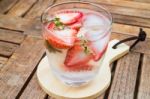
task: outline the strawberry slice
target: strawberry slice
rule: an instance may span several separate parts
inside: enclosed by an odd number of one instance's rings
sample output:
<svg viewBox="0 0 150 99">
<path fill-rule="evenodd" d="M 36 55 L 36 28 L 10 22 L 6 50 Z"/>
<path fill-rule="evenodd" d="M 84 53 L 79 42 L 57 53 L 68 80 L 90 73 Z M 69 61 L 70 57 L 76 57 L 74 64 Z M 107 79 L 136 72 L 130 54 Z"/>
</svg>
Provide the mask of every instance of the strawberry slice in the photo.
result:
<svg viewBox="0 0 150 99">
<path fill-rule="evenodd" d="M 68 50 L 64 64 L 69 67 L 81 67 L 88 63 L 93 57 L 93 55 L 89 53 L 90 54 L 88 54 L 84 52 L 84 48 L 80 45 L 74 45 L 73 47 Z"/>
<path fill-rule="evenodd" d="M 92 50 L 94 58 L 92 58 L 96 61 L 98 61 L 102 56 L 106 50 L 109 39 L 109 35 L 106 34 L 108 33 L 102 33 L 104 32 L 100 30 L 102 29 L 97 28 L 97 26 L 92 27 L 92 26 L 89 28 L 88 29 L 83 27 L 81 28 L 80 29 L 78 33 L 79 36 L 79 34 L 84 36 L 89 42 L 89 48 Z"/>
<path fill-rule="evenodd" d="M 57 48 L 66 49 L 64 48 L 69 48 L 73 46 L 75 41 L 75 38 L 77 31 L 73 29 L 70 29 L 66 28 L 68 29 L 58 30 L 54 29 L 54 23 L 53 22 L 49 24 L 48 23 L 47 30 L 48 28 L 48 32 L 44 33 L 44 36 L 47 41 L 48 39 L 48 41 L 53 47 Z"/>
<path fill-rule="evenodd" d="M 79 21 L 75 23 L 68 26 L 71 27 L 73 29 L 77 30 L 78 31 L 82 25 L 82 23 L 83 22 Z"/>
<path fill-rule="evenodd" d="M 93 68 L 93 66 L 89 64 L 82 64 L 84 65 L 79 65 L 66 67 L 65 66 L 65 70 L 70 71 L 77 71 L 75 72 L 84 71 L 91 71 Z"/>
<path fill-rule="evenodd" d="M 101 58 L 105 51 L 106 51 L 109 40 L 109 35 L 111 34 L 106 33 L 102 33 L 101 35 L 101 31 L 91 31 L 93 30 L 90 31 L 86 34 L 86 37 L 89 38 L 87 39 L 91 41 L 89 47 L 91 48 L 95 55 L 94 56 L 94 60 L 97 61 Z M 93 36 L 93 37 L 89 35 L 88 34 L 88 33 L 91 34 L 89 33 L 97 34 L 95 32 L 99 33 L 99 35 L 97 36 Z"/>
<path fill-rule="evenodd" d="M 102 57 L 105 52 L 107 48 L 107 44 L 108 45 L 107 43 L 103 48 L 97 48 L 95 43 L 95 45 L 93 44 L 90 46 L 94 48 L 91 49 L 94 51 L 95 55 L 94 56 L 94 60 L 97 61 Z"/>
<path fill-rule="evenodd" d="M 82 12 L 76 11 L 62 11 L 58 13 L 57 12 L 56 17 L 61 19 L 59 20 L 64 24 L 69 25 L 75 23 L 82 18 L 83 14 Z"/>
</svg>

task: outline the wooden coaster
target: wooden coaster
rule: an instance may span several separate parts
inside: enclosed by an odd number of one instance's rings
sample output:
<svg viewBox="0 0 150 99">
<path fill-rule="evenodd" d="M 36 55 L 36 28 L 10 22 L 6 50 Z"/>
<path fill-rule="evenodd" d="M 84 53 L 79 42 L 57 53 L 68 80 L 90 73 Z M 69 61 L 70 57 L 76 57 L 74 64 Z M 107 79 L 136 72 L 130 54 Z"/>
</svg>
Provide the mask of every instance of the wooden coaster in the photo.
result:
<svg viewBox="0 0 150 99">
<path fill-rule="evenodd" d="M 125 44 L 121 44 L 116 48 L 118 49 L 114 49 L 111 47 L 119 41 L 117 40 L 114 40 L 110 41 L 106 52 L 104 58 L 103 62 L 99 65 L 101 65 L 98 75 L 97 75 L 94 80 L 89 83 L 83 86 L 77 87 L 73 87 L 66 85 L 60 81 L 56 78 L 55 77 L 52 73 L 50 67 L 48 63 L 48 58 L 46 57 L 43 58 L 39 65 L 37 69 L 37 75 L 39 83 L 44 91 L 51 96 L 57 99 L 92 99 L 97 97 L 105 91 L 109 86 L 111 78 L 111 72 L 109 66 L 111 63 L 112 62 L 117 59 L 128 53 L 129 49 L 129 46 Z"/>
</svg>

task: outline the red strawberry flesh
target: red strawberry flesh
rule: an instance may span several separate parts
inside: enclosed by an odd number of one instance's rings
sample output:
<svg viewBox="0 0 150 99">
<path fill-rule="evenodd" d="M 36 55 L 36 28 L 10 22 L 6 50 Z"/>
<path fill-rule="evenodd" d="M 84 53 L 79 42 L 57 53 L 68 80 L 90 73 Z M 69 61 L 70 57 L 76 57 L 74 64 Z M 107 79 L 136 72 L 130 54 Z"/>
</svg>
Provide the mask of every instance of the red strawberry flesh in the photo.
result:
<svg viewBox="0 0 150 99">
<path fill-rule="evenodd" d="M 89 64 L 84 64 L 82 65 L 71 66 L 67 66 L 66 65 L 65 70 L 70 71 L 80 71 L 84 70 L 85 72 L 85 70 L 88 71 L 92 70 L 93 68 L 93 66 Z"/>
<path fill-rule="evenodd" d="M 54 25 L 53 24 L 55 23 L 51 22 L 53 23 L 48 24 L 47 28 L 46 26 L 47 30 L 46 33 L 44 33 L 45 40 L 46 38 L 48 41 L 53 47 L 58 48 L 64 49 L 65 48 L 69 48 L 73 46 L 75 41 L 75 38 L 77 31 L 73 29 L 67 29 L 69 28 L 61 30 L 56 30 L 54 29 Z"/>
<path fill-rule="evenodd" d="M 56 17 L 59 18 L 62 23 L 68 25 L 75 23 L 82 18 L 83 14 L 82 12 L 76 11 L 62 11 L 58 13 L 57 12 Z"/>
<path fill-rule="evenodd" d="M 93 57 L 93 55 L 92 54 L 88 54 L 84 52 L 84 48 L 80 45 L 76 45 L 74 46 L 68 50 L 64 64 L 69 67 L 69 66 L 71 67 L 74 66 L 72 67 L 80 66 L 78 67 L 83 66 L 85 65 L 83 64 L 87 64 Z"/>
<path fill-rule="evenodd" d="M 82 25 L 82 23 L 83 22 L 79 21 L 73 24 L 72 24 L 68 26 L 72 28 L 72 29 L 79 30 Z"/>
</svg>

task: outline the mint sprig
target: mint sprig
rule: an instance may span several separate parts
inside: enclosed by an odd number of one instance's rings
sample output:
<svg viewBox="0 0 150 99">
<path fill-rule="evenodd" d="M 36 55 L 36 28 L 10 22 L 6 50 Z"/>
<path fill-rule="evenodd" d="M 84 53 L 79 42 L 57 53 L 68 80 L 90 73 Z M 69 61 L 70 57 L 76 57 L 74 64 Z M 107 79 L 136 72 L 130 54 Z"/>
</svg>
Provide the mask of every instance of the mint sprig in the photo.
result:
<svg viewBox="0 0 150 99">
<path fill-rule="evenodd" d="M 79 37 L 81 41 L 81 45 L 84 49 L 84 51 L 86 54 L 90 54 L 94 52 L 89 48 L 88 44 L 89 42 L 86 38 L 81 35 L 80 37 Z"/>
<path fill-rule="evenodd" d="M 60 18 L 56 18 L 58 17 L 55 18 L 52 20 L 56 26 L 57 28 L 58 29 L 62 29 L 60 30 L 64 29 L 64 25 L 60 20 Z"/>
</svg>

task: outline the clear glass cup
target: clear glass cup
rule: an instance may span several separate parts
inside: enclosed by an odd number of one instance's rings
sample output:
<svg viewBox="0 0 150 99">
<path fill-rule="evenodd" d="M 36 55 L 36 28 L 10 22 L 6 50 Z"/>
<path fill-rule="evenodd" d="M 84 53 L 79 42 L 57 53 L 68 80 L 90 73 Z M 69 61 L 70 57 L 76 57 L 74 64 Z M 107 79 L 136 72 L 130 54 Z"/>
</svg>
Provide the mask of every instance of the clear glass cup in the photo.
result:
<svg viewBox="0 0 150 99">
<path fill-rule="evenodd" d="M 56 77 L 66 84 L 72 86 L 79 86 L 85 84 L 90 81 L 92 81 L 97 74 L 101 66 L 100 65 L 103 59 L 103 57 L 107 48 L 111 32 L 112 22 L 112 17 L 110 13 L 103 7 L 102 6 L 87 2 L 82 2 L 78 1 L 80 2 L 66 2 L 52 6 L 48 7 L 44 12 L 41 17 L 42 26 L 43 30 L 42 30 L 46 48 L 46 55 L 48 56 L 49 64 L 51 70 Z M 85 27 L 79 29 L 78 32 L 83 29 L 84 30 L 89 32 L 91 32 L 95 31 L 90 29 L 92 28 L 96 29 L 100 32 L 95 34 L 90 33 L 85 36 L 90 39 L 87 40 L 88 44 L 88 48 L 96 48 L 96 50 L 91 49 L 89 50 L 93 52 L 89 54 L 84 54 L 84 52 L 81 52 L 81 49 L 79 53 L 74 53 L 73 51 L 71 58 L 73 57 L 77 58 L 71 61 L 73 62 L 79 61 L 84 64 L 77 64 L 69 66 L 66 66 L 65 61 L 67 56 L 69 52 L 68 51 L 75 49 L 74 46 L 81 46 L 81 43 L 77 43 L 74 45 L 69 44 L 69 41 L 67 45 L 71 45 L 73 47 L 67 48 L 62 48 L 56 47 L 59 45 L 50 39 L 56 40 L 54 39 L 55 35 L 56 35 L 53 31 L 48 29 L 47 26 L 49 24 L 48 21 L 52 19 L 57 12 L 61 12 L 63 10 L 69 10 L 67 9 L 83 11 L 98 14 L 101 16 L 101 22 L 97 23 L 95 19 L 95 18 L 90 19 L 87 18 L 88 22 L 92 21 L 92 23 L 95 22 L 99 25 L 94 26 L 96 25 L 94 24 L 84 25 Z M 80 54 L 87 55 L 86 58 L 90 56 L 92 53 L 92 58 L 91 58 L 85 63 L 82 62 L 82 55 Z M 63 37 L 63 38 L 68 39 L 76 39 L 80 41 L 82 40 L 80 38 L 79 40 L 79 35 L 74 36 L 76 37 L 64 36 Z M 90 11 L 95 11 L 93 12 Z M 93 47 L 90 46 L 95 46 Z"/>
</svg>

